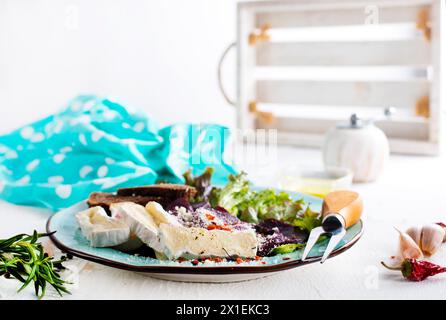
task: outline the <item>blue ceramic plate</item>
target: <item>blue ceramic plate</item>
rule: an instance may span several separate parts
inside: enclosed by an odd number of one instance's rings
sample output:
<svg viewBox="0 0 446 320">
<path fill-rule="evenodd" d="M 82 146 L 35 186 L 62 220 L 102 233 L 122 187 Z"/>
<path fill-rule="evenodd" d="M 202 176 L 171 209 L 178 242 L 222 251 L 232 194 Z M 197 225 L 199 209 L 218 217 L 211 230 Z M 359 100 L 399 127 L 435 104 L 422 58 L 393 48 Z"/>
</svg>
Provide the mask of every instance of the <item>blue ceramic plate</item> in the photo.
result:
<svg viewBox="0 0 446 320">
<path fill-rule="evenodd" d="M 282 254 L 271 257 L 266 257 L 259 261 L 255 261 L 238 264 L 234 262 L 207 262 L 195 266 L 188 262 L 181 262 L 167 261 L 125 253 L 111 248 L 95 248 L 90 246 L 88 241 L 82 234 L 75 218 L 75 214 L 87 208 L 86 202 L 82 202 L 55 214 L 47 221 L 47 232 L 57 232 L 50 237 L 57 247 L 66 253 L 95 262 L 117 268 L 144 273 L 151 276 L 170 280 L 208 282 L 224 282 L 239 281 L 257 278 L 273 273 L 319 261 L 327 245 L 327 240 L 317 244 L 310 253 L 309 258 L 306 262 L 301 261 L 302 249 L 289 254 Z M 330 256 L 333 257 L 352 247 L 361 237 L 364 224 L 360 221 L 348 229 L 345 236 Z M 298 193 L 290 193 L 293 198 L 298 199 L 302 198 L 311 205 L 311 209 L 315 211 L 321 211 L 322 199 Z"/>
</svg>

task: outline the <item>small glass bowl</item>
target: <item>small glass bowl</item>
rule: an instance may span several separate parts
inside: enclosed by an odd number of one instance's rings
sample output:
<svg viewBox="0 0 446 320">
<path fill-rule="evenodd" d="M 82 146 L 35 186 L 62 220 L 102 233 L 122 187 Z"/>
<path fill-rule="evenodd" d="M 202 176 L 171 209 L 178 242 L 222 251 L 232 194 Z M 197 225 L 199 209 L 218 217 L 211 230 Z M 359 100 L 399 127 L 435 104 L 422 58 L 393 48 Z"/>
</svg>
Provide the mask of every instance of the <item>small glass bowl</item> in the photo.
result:
<svg viewBox="0 0 446 320">
<path fill-rule="evenodd" d="M 279 185 L 281 189 L 285 190 L 305 193 L 324 198 L 329 193 L 336 190 L 350 189 L 352 183 L 353 175 L 349 169 L 337 167 L 329 167 L 324 169 L 301 166 L 297 166 L 280 171 L 279 176 Z"/>
</svg>

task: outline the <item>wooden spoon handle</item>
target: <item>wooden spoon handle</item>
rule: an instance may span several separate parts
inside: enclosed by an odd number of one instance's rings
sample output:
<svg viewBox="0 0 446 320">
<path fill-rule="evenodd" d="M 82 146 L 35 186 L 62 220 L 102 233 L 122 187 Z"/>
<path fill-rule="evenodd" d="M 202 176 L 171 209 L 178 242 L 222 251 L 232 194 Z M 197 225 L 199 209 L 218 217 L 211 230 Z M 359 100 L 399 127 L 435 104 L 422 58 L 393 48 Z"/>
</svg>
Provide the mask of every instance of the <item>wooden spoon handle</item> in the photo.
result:
<svg viewBox="0 0 446 320">
<path fill-rule="evenodd" d="M 363 208 L 363 203 L 362 199 L 358 193 L 351 191 L 335 191 L 330 193 L 325 197 L 322 210 L 322 217 L 325 217 L 330 214 L 338 214 L 344 218 L 345 223 L 345 227 L 348 228 L 356 223 L 360 220 L 362 214 Z"/>
</svg>

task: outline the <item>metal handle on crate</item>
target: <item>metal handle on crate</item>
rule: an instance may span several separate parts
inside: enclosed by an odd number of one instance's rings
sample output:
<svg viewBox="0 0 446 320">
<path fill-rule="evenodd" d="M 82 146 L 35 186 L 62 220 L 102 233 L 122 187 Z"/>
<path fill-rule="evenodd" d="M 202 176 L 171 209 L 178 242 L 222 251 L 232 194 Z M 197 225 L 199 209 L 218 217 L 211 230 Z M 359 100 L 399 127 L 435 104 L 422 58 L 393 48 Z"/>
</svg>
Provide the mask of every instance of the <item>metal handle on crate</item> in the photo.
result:
<svg viewBox="0 0 446 320">
<path fill-rule="evenodd" d="M 233 106 L 236 106 L 236 102 L 230 98 L 228 94 L 227 94 L 223 84 L 222 75 L 222 67 L 225 60 L 228 54 L 232 49 L 236 47 L 236 42 L 234 42 L 229 45 L 226 48 L 220 58 L 218 65 L 218 83 L 220 91 L 223 96 L 228 103 L 229 104 Z"/>
</svg>

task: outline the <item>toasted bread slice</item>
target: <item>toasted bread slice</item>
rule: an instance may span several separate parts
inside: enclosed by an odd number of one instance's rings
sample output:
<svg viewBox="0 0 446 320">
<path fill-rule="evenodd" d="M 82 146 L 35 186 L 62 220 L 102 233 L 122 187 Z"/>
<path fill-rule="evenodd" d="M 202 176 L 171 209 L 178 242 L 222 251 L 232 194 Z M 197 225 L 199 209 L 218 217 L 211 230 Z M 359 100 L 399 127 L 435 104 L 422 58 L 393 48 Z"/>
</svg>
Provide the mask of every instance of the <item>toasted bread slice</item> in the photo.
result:
<svg viewBox="0 0 446 320">
<path fill-rule="evenodd" d="M 122 196 L 109 193 L 98 192 L 94 192 L 90 194 L 87 204 L 91 207 L 99 206 L 105 209 L 110 214 L 110 208 L 109 210 L 110 205 L 114 203 L 127 202 L 132 202 L 144 206 L 151 201 L 155 201 L 164 204 L 166 200 L 160 197 L 152 196 Z"/>
<path fill-rule="evenodd" d="M 118 190 L 117 194 L 120 196 L 124 196 L 157 197 L 166 198 L 172 200 L 180 198 L 185 198 L 189 199 L 193 197 L 197 192 L 195 188 L 190 186 L 177 184 L 160 183 L 160 184 L 144 186 L 129 188 L 122 188 Z"/>
</svg>

